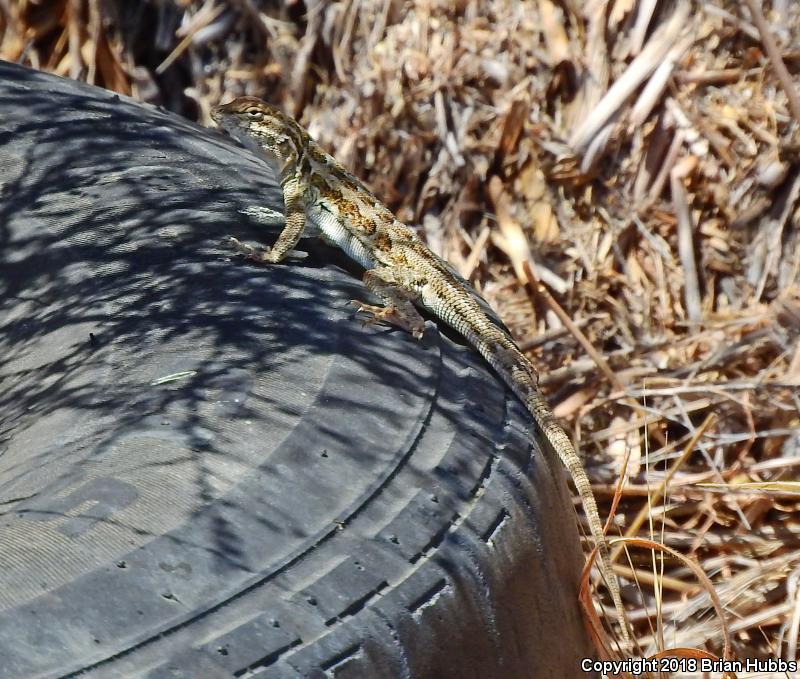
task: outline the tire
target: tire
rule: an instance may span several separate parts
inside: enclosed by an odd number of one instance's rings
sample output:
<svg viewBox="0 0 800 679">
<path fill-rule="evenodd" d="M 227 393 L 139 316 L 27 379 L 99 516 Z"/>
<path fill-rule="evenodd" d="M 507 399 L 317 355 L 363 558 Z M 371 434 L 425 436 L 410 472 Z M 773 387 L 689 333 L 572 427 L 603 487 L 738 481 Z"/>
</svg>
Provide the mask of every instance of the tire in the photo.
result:
<svg viewBox="0 0 800 679">
<path fill-rule="evenodd" d="M 252 216 L 254 205 L 281 210 L 280 195 L 265 165 L 218 134 L 104 91 L 0 62 L 0 494 L 0 678 L 65 677 L 342 677 L 580 677 L 579 659 L 591 653 L 576 598 L 582 554 L 561 470 L 520 405 L 471 349 L 428 322 L 422 342 L 383 326 L 362 328 L 348 302 L 366 295 L 357 275 L 335 264 L 335 252 L 311 241 L 306 259 L 259 268 L 234 255 L 224 237 L 269 242 L 276 233 Z"/>
</svg>

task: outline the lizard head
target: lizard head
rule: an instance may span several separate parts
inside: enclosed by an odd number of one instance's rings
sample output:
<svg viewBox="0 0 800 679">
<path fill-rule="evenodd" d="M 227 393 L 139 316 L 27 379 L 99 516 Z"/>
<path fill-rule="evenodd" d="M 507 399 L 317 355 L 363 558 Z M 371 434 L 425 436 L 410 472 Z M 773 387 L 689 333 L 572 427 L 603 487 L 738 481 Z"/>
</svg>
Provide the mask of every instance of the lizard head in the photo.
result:
<svg viewBox="0 0 800 679">
<path fill-rule="evenodd" d="M 296 163 L 306 143 L 307 134 L 293 119 L 274 107 L 255 97 L 244 96 L 217 107 L 211 113 L 212 119 L 231 136 L 248 148 L 266 157 L 272 167 L 280 174 L 286 166 Z"/>
</svg>

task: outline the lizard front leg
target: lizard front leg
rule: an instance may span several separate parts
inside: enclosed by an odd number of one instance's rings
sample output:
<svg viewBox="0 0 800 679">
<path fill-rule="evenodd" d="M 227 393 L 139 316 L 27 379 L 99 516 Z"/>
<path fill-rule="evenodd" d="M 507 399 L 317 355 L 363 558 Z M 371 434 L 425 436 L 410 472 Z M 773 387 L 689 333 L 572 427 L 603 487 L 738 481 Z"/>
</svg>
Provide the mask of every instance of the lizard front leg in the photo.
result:
<svg viewBox="0 0 800 679">
<path fill-rule="evenodd" d="M 416 339 L 420 339 L 424 332 L 424 320 L 413 304 L 417 300 L 417 296 L 413 293 L 403 271 L 389 267 L 382 267 L 368 270 L 364 273 L 363 280 L 368 289 L 384 302 L 384 306 L 371 305 L 355 300 L 351 302 L 358 306 L 358 311 L 370 314 L 364 322 L 370 324 L 381 321 L 386 321 L 412 334 Z"/>
<path fill-rule="evenodd" d="M 242 252 L 248 259 L 260 263 L 277 263 L 283 260 L 286 256 L 295 246 L 301 237 L 306 225 L 305 205 L 303 199 L 305 190 L 303 182 L 296 177 L 291 177 L 282 183 L 284 202 L 286 214 L 285 226 L 279 235 L 273 247 L 256 248 L 242 243 L 236 238 L 230 239 L 234 246 Z"/>
</svg>

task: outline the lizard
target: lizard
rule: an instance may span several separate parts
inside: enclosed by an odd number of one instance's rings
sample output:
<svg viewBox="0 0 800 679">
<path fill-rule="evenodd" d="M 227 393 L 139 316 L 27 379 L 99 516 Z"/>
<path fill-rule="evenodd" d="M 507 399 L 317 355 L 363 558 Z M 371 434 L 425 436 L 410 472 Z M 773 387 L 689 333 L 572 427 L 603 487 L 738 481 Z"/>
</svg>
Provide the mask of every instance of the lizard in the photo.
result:
<svg viewBox="0 0 800 679">
<path fill-rule="evenodd" d="M 625 642 L 630 639 L 618 583 L 613 571 L 595 499 L 582 464 L 569 438 L 555 419 L 538 386 L 538 374 L 506 329 L 486 313 L 488 305 L 449 264 L 430 250 L 411 228 L 400 221 L 366 186 L 311 138 L 307 131 L 291 117 L 256 97 L 244 96 L 214 108 L 211 115 L 216 125 L 267 162 L 280 181 L 285 209 L 285 225 L 272 247 L 256 249 L 231 239 L 250 259 L 267 264 L 280 263 L 292 250 L 303 235 L 318 235 L 364 268 L 363 283 L 384 304 L 380 306 L 353 301 L 371 324 L 382 320 L 406 330 L 419 340 L 423 334 L 425 321 L 415 305 L 422 308 L 463 336 L 483 357 L 525 406 L 566 468 L 580 496 L 599 555 L 599 566 L 611 595 Z"/>
</svg>

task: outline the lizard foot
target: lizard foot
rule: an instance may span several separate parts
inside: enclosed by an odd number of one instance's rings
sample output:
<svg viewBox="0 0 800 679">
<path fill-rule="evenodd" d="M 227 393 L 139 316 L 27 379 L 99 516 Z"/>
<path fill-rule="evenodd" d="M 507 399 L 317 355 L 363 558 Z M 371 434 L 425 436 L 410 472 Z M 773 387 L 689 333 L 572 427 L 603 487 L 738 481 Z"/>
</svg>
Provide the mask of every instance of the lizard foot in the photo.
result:
<svg viewBox="0 0 800 679">
<path fill-rule="evenodd" d="M 371 325 L 378 322 L 385 321 L 408 332 L 416 339 L 421 339 L 424 333 L 424 324 L 420 321 L 414 319 L 410 319 L 399 311 L 397 308 L 390 306 L 379 306 L 371 305 L 352 299 L 350 303 L 358 307 L 357 312 L 362 312 L 369 315 L 363 319 L 363 326 Z"/>
<path fill-rule="evenodd" d="M 259 249 L 243 243 L 234 237 L 229 237 L 228 242 L 243 256 L 248 260 L 256 262 L 260 264 L 269 263 L 276 263 L 277 261 L 272 254 L 271 249 L 267 247 Z"/>
</svg>

